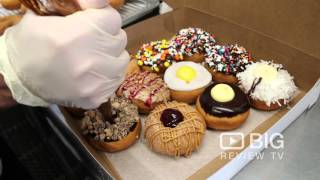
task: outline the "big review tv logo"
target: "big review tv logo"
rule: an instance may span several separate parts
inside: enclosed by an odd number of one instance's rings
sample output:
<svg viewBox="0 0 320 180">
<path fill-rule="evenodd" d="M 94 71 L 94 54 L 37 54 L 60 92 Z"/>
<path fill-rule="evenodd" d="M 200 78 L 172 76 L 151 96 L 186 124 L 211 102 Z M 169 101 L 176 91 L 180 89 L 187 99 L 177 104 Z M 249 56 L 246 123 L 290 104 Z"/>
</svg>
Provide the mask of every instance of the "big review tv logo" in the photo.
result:
<svg viewBox="0 0 320 180">
<path fill-rule="evenodd" d="M 274 149 L 279 149 L 284 148 L 284 144 L 283 135 L 279 133 L 274 133 L 270 135 L 266 133 L 263 137 L 261 134 L 257 133 L 250 133 L 249 136 L 249 143 L 251 144 L 251 148 L 259 148 L 259 149 L 263 147 L 266 148 L 270 147 Z M 219 140 L 220 148 L 224 150 L 239 150 L 244 148 L 245 144 L 245 137 L 243 133 L 235 132 L 228 132 L 224 133 L 220 133 Z"/>
</svg>

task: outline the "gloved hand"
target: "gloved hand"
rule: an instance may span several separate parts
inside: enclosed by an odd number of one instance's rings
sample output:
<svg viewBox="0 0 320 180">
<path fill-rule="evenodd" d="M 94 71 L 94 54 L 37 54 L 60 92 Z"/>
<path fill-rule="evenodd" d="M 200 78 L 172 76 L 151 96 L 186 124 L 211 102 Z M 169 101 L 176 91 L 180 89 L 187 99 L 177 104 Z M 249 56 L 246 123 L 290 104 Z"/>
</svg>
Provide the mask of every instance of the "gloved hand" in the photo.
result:
<svg viewBox="0 0 320 180">
<path fill-rule="evenodd" d="M 115 91 L 123 79 L 125 68 L 129 60 L 129 56 L 125 49 L 127 41 L 125 32 L 121 28 L 121 18 L 117 11 L 109 6 L 103 9 L 89 9 L 75 13 L 66 17 L 42 17 L 29 12 L 24 16 L 20 23 L 13 27 L 8 29 L 0 39 L 0 71 L 3 75 L 6 83 L 10 89 L 16 101 L 22 104 L 34 106 L 45 106 L 51 103 L 72 107 L 79 107 L 87 109 L 98 107 L 101 103 L 105 102 L 110 95 Z"/>
</svg>

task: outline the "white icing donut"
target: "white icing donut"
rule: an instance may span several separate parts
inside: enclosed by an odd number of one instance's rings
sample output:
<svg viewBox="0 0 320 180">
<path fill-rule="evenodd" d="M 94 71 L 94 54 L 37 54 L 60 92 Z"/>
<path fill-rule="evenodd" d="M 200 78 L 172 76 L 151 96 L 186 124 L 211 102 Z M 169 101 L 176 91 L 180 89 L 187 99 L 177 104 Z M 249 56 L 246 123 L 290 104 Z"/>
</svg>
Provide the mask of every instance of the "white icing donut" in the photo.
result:
<svg viewBox="0 0 320 180">
<path fill-rule="evenodd" d="M 198 89 L 204 87 L 209 84 L 212 80 L 212 77 L 208 70 L 201 65 L 190 61 L 187 61 L 183 62 L 179 62 L 174 64 L 167 69 L 164 75 L 164 80 L 168 87 L 173 90 L 182 91 L 190 91 Z M 186 73 L 192 73 L 192 77 L 188 80 L 182 78 L 177 74 L 181 68 L 187 68 L 185 69 L 189 72 Z M 185 72 L 181 72 L 183 77 L 184 73 Z"/>
<path fill-rule="evenodd" d="M 282 64 L 276 64 L 271 61 L 267 61 L 261 60 L 262 61 L 250 64 L 246 66 L 246 70 L 237 74 L 237 78 L 239 79 L 240 87 L 247 93 L 252 90 L 252 87 L 256 84 L 254 91 L 249 93 L 251 98 L 255 100 L 259 100 L 265 102 L 269 107 L 271 103 L 276 103 L 280 104 L 279 100 L 283 99 L 285 104 L 287 104 L 294 94 L 296 92 L 297 88 L 294 83 L 293 78 L 288 72 L 287 70 L 284 70 Z M 261 82 L 257 84 L 258 80 L 261 78 Z"/>
</svg>

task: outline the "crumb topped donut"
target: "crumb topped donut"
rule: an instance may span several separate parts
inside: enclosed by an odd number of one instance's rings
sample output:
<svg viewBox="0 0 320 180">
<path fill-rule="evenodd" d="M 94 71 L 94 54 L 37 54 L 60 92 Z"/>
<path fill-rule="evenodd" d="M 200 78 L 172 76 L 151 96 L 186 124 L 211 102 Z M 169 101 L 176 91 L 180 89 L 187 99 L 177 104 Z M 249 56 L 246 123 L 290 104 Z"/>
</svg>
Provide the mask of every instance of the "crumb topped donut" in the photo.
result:
<svg viewBox="0 0 320 180">
<path fill-rule="evenodd" d="M 117 94 L 118 96 L 122 96 L 132 100 L 133 103 L 138 106 L 139 112 L 143 113 L 147 113 L 152 110 L 155 106 L 159 104 L 170 100 L 170 91 L 167 86 L 163 80 L 158 74 L 152 73 L 148 71 L 142 72 L 136 72 L 128 76 L 118 89 Z"/>
<path fill-rule="evenodd" d="M 174 64 L 168 68 L 164 75 L 164 81 L 168 86 L 171 92 L 172 99 L 181 102 L 190 103 L 188 104 L 195 103 L 197 98 L 210 83 L 212 81 L 212 77 L 208 70 L 201 65 L 200 64 L 188 61 L 183 62 L 179 62 Z"/>
<path fill-rule="evenodd" d="M 247 95 L 243 92 L 242 92 L 240 88 L 235 85 L 231 84 L 218 83 L 214 83 L 207 87 L 203 93 L 199 97 L 197 101 L 196 108 L 205 119 L 208 127 L 213 129 L 224 130 L 231 130 L 236 128 L 243 124 L 249 115 L 250 108 L 250 104 Z"/>
<path fill-rule="evenodd" d="M 204 54 L 206 53 L 206 49 L 214 45 L 216 42 L 213 35 L 199 28 L 194 28 L 190 27 L 185 29 L 181 29 L 171 40 L 170 47 L 177 50 L 179 52 L 184 55 L 184 60 L 189 61 L 193 61 L 198 63 L 204 61 Z"/>
<path fill-rule="evenodd" d="M 116 97 L 112 97 L 109 102 L 110 104 L 110 109 L 107 110 L 111 112 L 111 117 L 105 118 L 101 112 L 98 109 L 86 111 L 84 117 L 82 121 L 82 133 L 87 137 L 89 142 L 95 147 L 100 150 L 110 152 L 114 152 L 122 150 L 127 148 L 135 142 L 139 138 L 141 129 L 141 125 L 137 107 L 131 103 L 128 99 Z"/>
<path fill-rule="evenodd" d="M 205 122 L 199 113 L 192 107 L 184 103 L 179 103 L 174 101 L 168 103 L 162 104 L 156 107 L 149 115 L 145 123 L 145 137 L 150 148 L 156 152 L 167 155 L 172 156 L 189 156 L 195 150 L 200 146 L 203 137 L 205 133 L 206 126 Z"/>
<path fill-rule="evenodd" d="M 261 60 L 261 61 L 253 63 L 247 66 L 245 71 L 237 74 L 239 81 L 240 87 L 249 95 L 252 106 L 258 109 L 263 110 L 275 110 L 287 105 L 296 92 L 297 88 L 293 80 L 294 78 L 285 70 L 281 64 L 276 64 L 271 61 L 267 61 Z"/>
<path fill-rule="evenodd" d="M 182 54 L 177 52 L 174 48 L 169 48 L 169 43 L 166 39 L 161 41 L 153 41 L 142 45 L 142 46 L 139 50 L 135 56 L 135 60 L 136 58 L 138 65 L 143 68 L 141 69 L 147 70 L 152 72 L 163 73 L 173 62 L 177 61 L 181 61 L 183 58 Z"/>
<path fill-rule="evenodd" d="M 211 48 L 206 55 L 205 60 L 205 64 L 206 66 L 212 74 L 213 75 L 213 79 L 217 82 L 233 83 L 233 84 L 237 83 L 237 81 L 236 74 L 245 70 L 245 66 L 252 61 L 252 59 L 250 53 L 243 47 L 236 44 L 235 45 L 231 45 L 223 46 L 217 45 Z"/>
</svg>

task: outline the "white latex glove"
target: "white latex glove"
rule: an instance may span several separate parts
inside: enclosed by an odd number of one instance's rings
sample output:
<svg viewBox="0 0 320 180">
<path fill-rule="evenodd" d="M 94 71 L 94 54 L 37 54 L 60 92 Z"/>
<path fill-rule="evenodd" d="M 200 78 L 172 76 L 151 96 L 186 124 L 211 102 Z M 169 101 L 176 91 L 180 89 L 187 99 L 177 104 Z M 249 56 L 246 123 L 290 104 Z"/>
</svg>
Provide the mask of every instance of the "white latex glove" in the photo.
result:
<svg viewBox="0 0 320 180">
<path fill-rule="evenodd" d="M 126 34 L 121 28 L 121 19 L 119 13 L 108 5 L 105 9 L 89 9 L 75 13 L 66 17 L 54 17 L 56 16 L 44 17 L 38 16 L 30 12 L 26 14 L 20 23 L 13 27 L 8 29 L 0 39 L 0 71 L 3 75 L 6 83 L 10 89 L 16 101 L 22 104 L 34 106 L 44 106 L 53 103 L 65 106 L 79 107 L 87 109 L 98 107 L 101 103 L 105 102 L 110 95 L 115 91 L 123 79 L 125 68 L 129 60 L 129 56 L 125 49 L 127 41 Z"/>
</svg>

